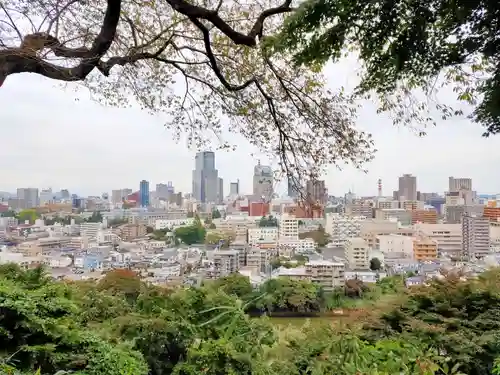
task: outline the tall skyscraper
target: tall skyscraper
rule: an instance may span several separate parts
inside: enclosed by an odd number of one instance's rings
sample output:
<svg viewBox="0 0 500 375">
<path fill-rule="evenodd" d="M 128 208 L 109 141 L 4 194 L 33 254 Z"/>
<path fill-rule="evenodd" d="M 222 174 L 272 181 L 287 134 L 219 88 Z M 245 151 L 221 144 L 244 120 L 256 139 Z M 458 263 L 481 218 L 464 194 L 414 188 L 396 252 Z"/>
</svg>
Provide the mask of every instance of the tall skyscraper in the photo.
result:
<svg viewBox="0 0 500 375">
<path fill-rule="evenodd" d="M 464 257 L 468 260 L 475 258 L 482 258 L 490 254 L 490 222 L 488 218 L 472 214 L 467 214 L 462 217 L 462 229 L 463 249 Z"/>
<path fill-rule="evenodd" d="M 143 179 L 140 183 L 139 196 L 140 206 L 143 207 L 148 207 L 150 203 L 150 199 L 149 182 Z"/>
<path fill-rule="evenodd" d="M 449 177 L 449 192 L 456 192 L 461 190 L 465 190 L 472 191 L 472 179 L 470 178 L 459 178 Z"/>
<path fill-rule="evenodd" d="M 231 182 L 230 185 L 230 196 L 239 195 L 239 180 L 236 181 L 238 182 Z"/>
<path fill-rule="evenodd" d="M 270 200 L 272 197 L 274 191 L 273 186 L 274 182 L 274 178 L 272 169 L 268 166 L 261 165 L 260 160 L 254 168 L 253 183 L 253 196 L 259 199 Z"/>
<path fill-rule="evenodd" d="M 291 198 L 298 198 L 300 190 L 300 185 L 297 179 L 293 176 L 288 176 L 287 181 L 287 195 Z"/>
<path fill-rule="evenodd" d="M 416 177 L 409 174 L 405 174 L 399 178 L 399 185 L 398 194 L 399 200 L 413 201 L 417 201 L 417 182 Z"/>
<path fill-rule="evenodd" d="M 328 197 L 327 192 L 326 185 L 324 180 L 308 180 L 306 186 L 306 195 L 308 200 L 312 203 L 318 203 L 324 205 L 327 203 Z"/>
<path fill-rule="evenodd" d="M 223 178 L 218 177 L 218 198 L 217 202 L 218 204 L 222 204 L 224 200 L 224 193 L 223 182 Z"/>
<path fill-rule="evenodd" d="M 192 187 L 192 193 L 194 198 L 198 201 L 204 203 L 214 203 L 218 202 L 219 184 L 218 172 L 215 168 L 215 153 L 210 151 L 196 153 L 195 160 L 195 169 L 193 170 Z"/>
<path fill-rule="evenodd" d="M 39 192 L 38 188 L 18 188 L 17 191 L 17 197 L 20 202 L 19 203 L 19 208 L 26 209 L 33 208 L 39 206 Z"/>
</svg>

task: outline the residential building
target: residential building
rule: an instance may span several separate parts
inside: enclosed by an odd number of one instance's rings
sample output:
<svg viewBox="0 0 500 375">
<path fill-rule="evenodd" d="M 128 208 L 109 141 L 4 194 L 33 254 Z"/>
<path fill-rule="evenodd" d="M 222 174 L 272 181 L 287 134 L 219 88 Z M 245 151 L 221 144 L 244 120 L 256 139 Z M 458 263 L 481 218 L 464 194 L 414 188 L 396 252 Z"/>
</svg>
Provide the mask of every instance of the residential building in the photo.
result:
<svg viewBox="0 0 500 375">
<path fill-rule="evenodd" d="M 490 253 L 490 226 L 489 219 L 481 216 L 469 215 L 465 215 L 462 220 L 463 251 L 463 255 L 465 259 L 470 260 L 476 258 L 482 258 Z"/>
<path fill-rule="evenodd" d="M 347 239 L 344 249 L 345 257 L 348 265 L 351 270 L 362 270 L 369 269 L 370 264 L 369 253 L 369 249 L 368 245 L 365 240 L 359 237 Z"/>
<path fill-rule="evenodd" d="M 305 269 L 308 279 L 314 283 L 318 284 L 325 290 L 332 290 L 338 287 L 344 286 L 345 282 L 344 274 L 345 272 L 345 265 L 341 262 L 335 262 L 324 260 L 319 260 L 315 261 L 310 261 L 305 264 Z"/>
<path fill-rule="evenodd" d="M 476 204 L 476 205 L 444 205 L 446 223 L 455 224 L 462 223 L 462 217 L 465 215 L 472 215 L 483 216 L 485 206 Z"/>
<path fill-rule="evenodd" d="M 352 217 L 361 217 L 361 216 L 369 218 L 373 218 L 373 206 L 372 202 L 362 200 L 354 199 L 346 203 L 345 208 L 345 215 Z"/>
<path fill-rule="evenodd" d="M 408 255 L 413 255 L 413 241 L 412 237 L 395 234 L 390 234 L 386 235 L 381 235 L 377 236 L 375 248 L 385 254 L 388 253 L 402 253 Z"/>
<path fill-rule="evenodd" d="M 497 222 L 500 221 L 500 207 L 496 207 L 484 206 L 483 212 L 483 216 L 487 218 L 491 221 L 493 222 Z"/>
<path fill-rule="evenodd" d="M 295 217 L 287 214 L 283 214 L 279 221 L 279 241 L 286 240 L 298 240 L 299 230 L 299 223 L 298 225 L 299 220 Z"/>
<path fill-rule="evenodd" d="M 462 256 L 462 228 L 461 224 L 415 224 L 414 227 L 417 233 L 428 237 L 431 239 L 436 241 L 438 245 L 438 254 L 460 259 Z"/>
<path fill-rule="evenodd" d="M 198 202 L 207 203 L 215 203 L 218 201 L 219 189 L 218 171 L 215 167 L 215 153 L 210 151 L 196 153 L 195 160 L 195 168 L 193 171 L 192 192 L 193 196 Z"/>
<path fill-rule="evenodd" d="M 251 247 L 261 241 L 272 242 L 278 242 L 278 228 L 272 227 L 259 227 L 257 228 L 248 228 L 248 243 Z"/>
<path fill-rule="evenodd" d="M 405 174 L 399 178 L 399 182 L 398 197 L 401 202 L 406 200 L 411 201 L 417 201 L 417 181 L 416 177 L 409 174 Z"/>
<path fill-rule="evenodd" d="M 433 224 L 437 224 L 438 219 L 438 215 L 437 211 L 433 208 L 434 209 L 416 209 L 411 211 L 411 223 L 413 224 L 420 223 Z"/>
<path fill-rule="evenodd" d="M 126 224 L 119 227 L 120 233 L 119 235 L 123 241 L 130 241 L 138 238 L 143 237 L 147 234 L 146 227 L 145 225 L 139 224 Z"/>
<path fill-rule="evenodd" d="M 224 185 L 223 178 L 219 177 L 218 180 L 217 200 L 216 204 L 222 204 L 224 200 Z"/>
<path fill-rule="evenodd" d="M 352 237 L 360 237 L 360 232 L 361 224 L 367 217 L 349 217 L 334 213 L 329 213 L 326 215 L 325 232 L 330 235 L 330 239 L 332 246 L 336 247 L 340 247 L 344 245 L 347 240 Z"/>
<path fill-rule="evenodd" d="M 375 212 L 375 218 L 379 220 L 383 220 L 390 221 L 392 220 L 400 222 L 403 225 L 410 225 L 412 221 L 412 212 L 401 208 L 397 209 L 377 209 Z"/>
<path fill-rule="evenodd" d="M 237 272 L 240 266 L 240 252 L 236 250 L 216 250 L 213 254 L 213 259 L 215 270 L 215 277 L 222 277 L 227 275 L 233 273 Z"/>
<path fill-rule="evenodd" d="M 437 259 L 438 255 L 438 244 L 436 240 L 433 240 L 428 237 L 424 236 L 418 236 L 413 239 L 413 258 L 417 261 L 429 261 Z"/>
</svg>

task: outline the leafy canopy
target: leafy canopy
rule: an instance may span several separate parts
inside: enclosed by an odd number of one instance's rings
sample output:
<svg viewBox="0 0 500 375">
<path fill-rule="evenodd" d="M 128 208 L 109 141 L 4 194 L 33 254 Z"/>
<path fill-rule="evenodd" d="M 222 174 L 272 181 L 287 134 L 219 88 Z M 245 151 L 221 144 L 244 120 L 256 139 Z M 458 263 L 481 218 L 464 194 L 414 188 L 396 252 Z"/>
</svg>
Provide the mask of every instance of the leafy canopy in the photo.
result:
<svg viewBox="0 0 500 375">
<path fill-rule="evenodd" d="M 329 0 L 307 0 L 301 5 L 299 10 L 287 20 L 285 29 L 275 41 L 278 51 L 288 50 L 293 54 L 295 63 L 316 66 L 320 66 L 330 59 L 336 61 L 348 52 L 356 52 L 362 63 L 361 82 L 356 90 L 358 94 L 376 93 L 381 104 L 380 111 L 394 111 L 398 120 L 409 123 L 433 121 L 428 111 L 438 109 L 444 118 L 462 113 L 436 101 L 436 92 L 444 85 L 451 85 L 459 100 L 476 106 L 470 118 L 486 127 L 485 135 L 494 134 L 500 132 L 500 39 L 499 35 L 500 3 L 494 0 L 411 0 L 379 0 L 369 1 Z M 422 89 L 429 100 L 418 100 L 411 91 L 416 88 Z"/>
<path fill-rule="evenodd" d="M 274 160 L 278 156 L 281 172 L 297 179 L 317 177 L 327 164 L 348 161 L 359 167 L 372 158 L 372 141 L 370 136 L 354 127 L 356 106 L 341 92 L 332 92 L 326 88 L 324 77 L 319 73 L 306 68 L 293 66 L 285 54 L 270 55 L 264 40 L 281 28 L 285 16 L 294 10 L 293 0 L 265 0 L 261 2 L 228 2 L 216 0 L 191 1 L 181 0 L 147 1 L 121 0 L 51 0 L 47 1 L 3 0 L 0 9 L 0 83 L 10 84 L 7 77 L 14 74 L 35 73 L 54 80 L 83 83 L 99 101 L 116 106 L 126 106 L 138 102 L 141 107 L 154 113 L 163 113 L 167 119 L 166 125 L 178 137 L 185 133 L 191 144 L 201 147 L 215 135 L 223 149 L 233 146 L 222 140 L 225 131 L 240 133 Z"/>
</svg>

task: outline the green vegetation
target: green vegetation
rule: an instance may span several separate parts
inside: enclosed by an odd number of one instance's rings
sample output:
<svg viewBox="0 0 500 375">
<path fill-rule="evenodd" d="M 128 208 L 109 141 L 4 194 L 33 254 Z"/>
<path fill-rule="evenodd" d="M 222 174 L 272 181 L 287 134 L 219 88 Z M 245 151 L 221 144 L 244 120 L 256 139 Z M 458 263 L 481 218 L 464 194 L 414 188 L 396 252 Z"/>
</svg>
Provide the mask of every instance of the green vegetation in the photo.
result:
<svg viewBox="0 0 500 375">
<path fill-rule="evenodd" d="M 93 213 L 92 211 L 92 215 L 84 220 L 85 222 L 94 223 L 101 223 L 103 219 L 103 218 L 102 214 L 98 211 L 94 211 Z"/>
<path fill-rule="evenodd" d="M 35 209 L 24 209 L 26 210 L 22 210 L 15 216 L 20 222 L 21 223 L 25 223 L 23 222 L 27 221 L 31 224 L 33 224 L 40 216 Z"/>
<path fill-rule="evenodd" d="M 312 231 L 301 233 L 299 234 L 299 238 L 302 239 L 309 238 L 313 239 L 317 246 L 320 247 L 324 247 L 328 244 L 329 240 L 329 235 L 325 231 L 324 227 L 320 224 L 317 229 Z"/>
<path fill-rule="evenodd" d="M 217 209 L 216 209 L 212 211 L 212 219 L 217 219 L 222 217 L 222 216 L 219 210 Z"/>
<path fill-rule="evenodd" d="M 381 269 L 382 268 L 382 264 L 380 260 L 379 259 L 375 257 L 370 260 L 370 270 L 375 271 L 377 271 Z"/>
<path fill-rule="evenodd" d="M 301 315 L 324 309 L 328 298 L 349 298 L 344 294 L 334 293 L 329 296 L 316 285 L 309 282 L 286 279 L 272 279 L 255 291 L 246 278 L 235 274 L 209 282 L 199 288 L 165 289 L 144 284 L 134 272 L 126 270 L 110 271 L 99 282 L 54 282 L 40 268 L 24 271 L 13 265 L 0 265 L 0 374 L 54 374 L 59 371 L 68 371 L 77 375 L 200 375 L 321 375 L 325 374 L 346 375 L 460 375 L 498 374 L 500 370 L 500 287 L 500 270 L 489 271 L 475 280 L 465 281 L 455 274 L 410 291 L 402 290 L 402 278 L 388 278 L 365 290 L 362 299 L 369 298 L 375 302 L 367 310 L 353 309 L 342 325 L 323 318 L 318 325 L 293 326 L 274 325 L 268 317 L 252 317 L 254 312 L 285 312 Z"/>
<path fill-rule="evenodd" d="M 206 234 L 206 230 L 200 220 L 199 216 L 196 214 L 195 219 L 193 224 L 189 226 L 185 226 L 175 229 L 174 233 L 176 238 L 184 243 L 188 245 L 203 243 L 205 239 Z"/>
<path fill-rule="evenodd" d="M 276 218 L 271 215 L 270 215 L 267 217 L 263 216 L 260 220 L 259 223 L 259 227 L 278 227 L 278 222 L 277 218 Z"/>
<path fill-rule="evenodd" d="M 500 5 L 497 1 L 460 0 L 451 2 L 444 0 L 415 1 L 397 0 L 392 1 L 376 0 L 370 2 L 341 0 L 308 0 L 301 4 L 300 10 L 288 18 L 284 32 L 273 40 L 280 50 L 285 48 L 292 53 L 297 64 L 305 64 L 317 69 L 330 59 L 335 61 L 346 55 L 347 51 L 356 52 L 364 68 L 359 73 L 361 81 L 356 91 L 361 95 L 375 93 L 381 101 L 381 110 L 392 111 L 401 116 L 400 121 L 429 121 L 429 111 L 439 110 L 444 118 L 462 113 L 434 100 L 423 101 L 414 97 L 410 90 L 421 88 L 429 98 L 434 97 L 443 84 L 450 85 L 458 100 L 476 106 L 471 118 L 487 128 L 485 135 L 500 133 L 500 110 L 498 106 L 500 95 L 500 36 L 491 30 L 491 25 L 499 22 Z M 432 103 L 436 106 L 430 108 L 426 106 Z"/>
</svg>

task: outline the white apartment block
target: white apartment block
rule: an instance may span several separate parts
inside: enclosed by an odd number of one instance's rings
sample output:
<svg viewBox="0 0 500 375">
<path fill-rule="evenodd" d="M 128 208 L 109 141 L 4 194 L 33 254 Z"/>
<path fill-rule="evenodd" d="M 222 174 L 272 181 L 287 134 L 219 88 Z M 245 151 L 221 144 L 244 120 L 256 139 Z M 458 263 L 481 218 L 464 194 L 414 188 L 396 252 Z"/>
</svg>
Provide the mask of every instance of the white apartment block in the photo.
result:
<svg viewBox="0 0 500 375">
<path fill-rule="evenodd" d="M 227 219 L 215 219 L 212 221 L 218 230 L 225 232 L 231 232 L 235 234 L 235 242 L 247 242 L 247 237 L 249 229 L 258 227 L 256 220 L 247 216 L 238 216 L 233 215 L 225 217 Z"/>
<path fill-rule="evenodd" d="M 238 271 L 240 267 L 240 252 L 236 250 L 218 250 L 213 252 L 213 261 L 215 269 L 214 275 L 216 278 L 225 276 L 229 274 L 234 273 Z"/>
<path fill-rule="evenodd" d="M 392 253 L 402 253 L 409 257 L 413 257 L 413 238 L 406 236 L 394 234 L 390 234 L 388 235 L 380 235 L 376 237 L 376 249 L 380 251 L 385 254 Z"/>
<path fill-rule="evenodd" d="M 325 232 L 330 235 L 330 240 L 333 246 L 340 247 L 344 246 L 344 245 L 348 239 L 354 237 L 358 237 L 360 234 L 361 223 L 367 218 L 365 217 L 349 217 L 341 215 L 334 213 L 328 213 L 326 216 Z"/>
<path fill-rule="evenodd" d="M 88 238 L 92 238 L 96 237 L 98 231 L 102 229 L 103 227 L 102 223 L 98 223 L 86 222 L 80 224 L 80 235 Z"/>
<path fill-rule="evenodd" d="M 345 267 L 344 263 L 340 262 L 335 262 L 324 260 L 320 260 L 316 261 L 310 261 L 305 264 L 305 269 L 308 280 L 309 279 L 314 283 L 318 284 L 326 290 L 331 290 L 335 288 L 344 286 L 345 282 L 344 274 L 345 272 Z"/>
<path fill-rule="evenodd" d="M 280 255 L 287 256 L 293 255 L 294 253 L 301 254 L 313 252 L 316 248 L 316 244 L 313 239 L 309 238 L 304 239 L 299 239 L 293 240 L 283 239 L 285 240 L 280 239 L 278 245 L 278 251 Z"/>
<path fill-rule="evenodd" d="M 461 258 L 463 249 L 462 242 L 463 238 L 462 233 L 462 224 L 425 224 L 419 223 L 414 225 L 416 232 L 436 241 L 438 245 L 438 253 L 444 255 Z"/>
<path fill-rule="evenodd" d="M 299 219 L 293 216 L 287 214 L 283 214 L 280 218 L 279 223 L 279 241 L 286 240 L 299 240 Z"/>
<path fill-rule="evenodd" d="M 156 219 L 155 222 L 155 229 L 158 230 L 166 229 L 167 228 L 172 230 L 173 229 L 184 226 L 189 226 L 193 224 L 195 219 L 193 218 L 184 218 L 180 219 Z"/>
<path fill-rule="evenodd" d="M 344 249 L 345 257 L 349 267 L 352 270 L 364 270 L 369 269 L 370 263 L 369 255 L 370 249 L 368 245 L 365 240 L 359 237 L 350 238 L 346 241 Z"/>
<path fill-rule="evenodd" d="M 279 233 L 278 228 L 268 227 L 262 227 L 257 228 L 248 228 L 248 243 L 252 246 L 258 243 L 263 242 L 277 242 Z"/>
</svg>

